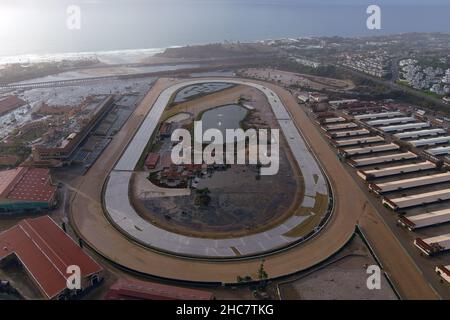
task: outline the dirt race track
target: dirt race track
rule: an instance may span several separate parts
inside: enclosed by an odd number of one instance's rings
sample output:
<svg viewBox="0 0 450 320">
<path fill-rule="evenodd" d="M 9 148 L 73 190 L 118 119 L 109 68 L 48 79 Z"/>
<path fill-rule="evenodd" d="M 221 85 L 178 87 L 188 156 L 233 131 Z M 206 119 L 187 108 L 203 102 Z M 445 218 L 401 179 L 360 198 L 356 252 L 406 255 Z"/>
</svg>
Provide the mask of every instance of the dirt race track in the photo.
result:
<svg viewBox="0 0 450 320">
<path fill-rule="evenodd" d="M 346 244 L 353 234 L 357 223 L 361 225 L 396 287 L 403 298 L 414 299 L 435 299 L 439 297 L 423 278 L 420 271 L 375 210 L 368 202 L 366 196 L 349 175 L 327 143 L 313 125 L 290 93 L 279 87 L 266 83 L 254 81 L 274 90 L 280 97 L 313 150 L 330 179 L 334 189 L 335 203 L 335 211 L 325 229 L 313 239 L 288 251 L 274 254 L 265 258 L 265 268 L 271 279 L 294 273 L 311 267 L 323 261 L 335 253 Z M 72 188 L 73 192 L 70 207 L 71 222 L 78 234 L 88 245 L 105 258 L 123 267 L 140 273 L 163 278 L 187 281 L 235 283 L 237 276 L 251 275 L 255 280 L 260 259 L 223 262 L 213 262 L 184 259 L 162 254 L 143 247 L 131 241 L 112 226 L 103 212 L 101 202 L 104 183 L 109 173 L 162 90 L 178 82 L 171 79 L 159 79 L 122 129 L 115 137 L 91 169 Z"/>
</svg>

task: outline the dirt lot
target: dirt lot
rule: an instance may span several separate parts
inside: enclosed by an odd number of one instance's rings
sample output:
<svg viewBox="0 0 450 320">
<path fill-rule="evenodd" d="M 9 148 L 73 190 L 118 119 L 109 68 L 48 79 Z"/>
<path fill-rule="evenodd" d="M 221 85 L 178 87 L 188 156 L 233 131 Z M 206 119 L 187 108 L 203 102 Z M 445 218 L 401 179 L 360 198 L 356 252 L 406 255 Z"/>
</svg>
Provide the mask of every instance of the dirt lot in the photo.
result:
<svg viewBox="0 0 450 320">
<path fill-rule="evenodd" d="M 368 266 L 377 264 L 362 240 L 357 234 L 351 242 L 339 253 L 328 261 L 310 272 L 300 275 L 279 284 L 280 291 L 282 299 L 309 300 L 386 300 L 394 300 L 398 298 L 385 277 L 381 274 L 381 284 L 380 289 L 369 290 L 366 284 L 367 279 L 371 275 L 366 272 Z"/>
</svg>

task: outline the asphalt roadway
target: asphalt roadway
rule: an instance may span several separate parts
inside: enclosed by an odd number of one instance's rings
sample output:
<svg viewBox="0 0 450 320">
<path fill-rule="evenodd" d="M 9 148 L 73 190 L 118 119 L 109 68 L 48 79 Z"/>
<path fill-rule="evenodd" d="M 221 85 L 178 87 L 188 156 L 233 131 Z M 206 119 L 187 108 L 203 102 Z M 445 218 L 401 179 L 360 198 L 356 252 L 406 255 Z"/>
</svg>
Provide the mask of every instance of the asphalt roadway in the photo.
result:
<svg viewBox="0 0 450 320">
<path fill-rule="evenodd" d="M 369 202 L 363 191 L 358 187 L 323 137 L 316 129 L 290 93 L 280 87 L 256 80 L 252 82 L 263 84 L 276 92 L 292 115 L 293 119 L 312 148 L 333 185 L 335 200 L 335 212 L 322 232 L 309 241 L 284 252 L 276 253 L 265 258 L 265 268 L 270 278 L 275 278 L 291 274 L 310 268 L 325 260 L 341 249 L 352 238 L 357 222 L 361 225 L 366 235 L 400 294 L 404 299 L 435 299 L 439 298 L 410 257 L 386 225 L 376 210 Z M 70 214 L 72 225 L 82 239 L 98 253 L 107 259 L 124 268 L 155 277 L 185 281 L 235 283 L 237 276 L 249 275 L 255 278 L 260 263 L 260 259 L 214 262 L 185 259 L 163 254 L 143 247 L 131 241 L 111 225 L 103 211 L 101 203 L 103 186 L 110 172 L 161 92 L 178 81 L 170 79 L 159 79 L 152 89 L 93 166 L 72 188 L 73 192 L 70 205 Z M 213 81 L 212 77 L 204 81 Z"/>
</svg>

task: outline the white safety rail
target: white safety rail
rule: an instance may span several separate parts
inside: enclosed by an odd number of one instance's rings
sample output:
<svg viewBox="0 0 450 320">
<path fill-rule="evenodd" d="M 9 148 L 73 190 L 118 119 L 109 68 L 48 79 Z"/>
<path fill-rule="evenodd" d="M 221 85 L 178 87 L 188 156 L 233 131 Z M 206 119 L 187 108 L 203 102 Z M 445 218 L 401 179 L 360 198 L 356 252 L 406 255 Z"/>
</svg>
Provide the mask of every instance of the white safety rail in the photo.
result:
<svg viewBox="0 0 450 320">
<path fill-rule="evenodd" d="M 443 234 L 445 235 L 441 235 L 424 239 L 420 238 L 415 239 L 414 243 L 421 251 L 430 256 L 447 250 L 450 249 L 450 234 Z"/>
<path fill-rule="evenodd" d="M 416 147 L 433 146 L 431 145 L 441 144 L 450 143 L 450 136 L 442 136 L 444 137 L 439 137 L 424 139 L 416 140 L 408 142 L 409 143 L 413 146 Z"/>
<path fill-rule="evenodd" d="M 379 194 L 413 188 L 441 183 L 448 182 L 450 181 L 450 172 L 444 172 L 446 173 L 441 173 L 413 178 L 398 180 L 389 182 L 369 184 L 369 189 Z"/>
<path fill-rule="evenodd" d="M 365 170 L 358 170 L 357 175 L 366 181 L 368 177 L 376 178 L 380 178 L 390 176 L 407 173 L 418 172 L 437 168 L 435 164 L 429 161 L 425 161 L 425 162 L 409 164 L 389 167 L 379 169 Z"/>
<path fill-rule="evenodd" d="M 374 120 L 366 122 L 368 126 L 375 126 L 396 124 L 400 124 L 414 122 L 416 121 L 416 118 L 412 117 L 400 117 L 398 118 L 392 118 L 386 119 Z"/>
<path fill-rule="evenodd" d="M 363 137 L 359 138 L 347 139 L 335 140 L 334 142 L 335 146 L 340 147 L 356 145 L 374 143 L 380 142 L 384 142 L 385 140 L 383 137 L 379 136 L 372 136 L 370 137 Z"/>
<path fill-rule="evenodd" d="M 411 195 L 403 196 L 405 197 L 391 198 L 385 197 L 383 200 L 383 204 L 388 206 L 394 210 L 402 209 L 411 207 L 416 206 L 425 205 L 442 201 L 450 200 L 450 189 L 441 189 L 441 190 L 423 193 L 421 194 Z"/>
<path fill-rule="evenodd" d="M 448 132 L 444 129 L 440 128 L 436 128 L 434 129 L 422 130 L 405 132 L 394 134 L 395 137 L 399 139 L 411 139 L 429 136 L 434 136 Z"/>
<path fill-rule="evenodd" d="M 411 216 L 403 216 L 399 218 L 399 223 L 406 227 L 411 231 L 417 229 L 421 228 L 440 224 L 450 222 L 450 209 L 445 209 L 436 211 L 419 214 Z"/>
<path fill-rule="evenodd" d="M 378 145 L 373 146 L 357 148 L 353 148 L 343 149 L 340 151 L 346 156 L 351 156 L 367 154 L 388 151 L 399 150 L 400 148 L 397 144 L 393 143 L 388 144 Z"/>
<path fill-rule="evenodd" d="M 410 123 L 401 125 L 385 126 L 379 127 L 377 129 L 381 130 L 381 131 L 386 133 L 395 132 L 402 132 L 408 130 L 416 130 L 430 127 L 430 123 L 428 122 L 418 122 L 414 123 Z"/>
<path fill-rule="evenodd" d="M 347 161 L 351 166 L 356 167 L 366 166 L 370 165 L 379 164 L 383 164 L 392 162 L 397 161 L 408 160 L 412 160 L 418 158 L 418 155 L 414 153 L 410 152 L 405 152 L 407 153 L 397 153 L 386 155 L 380 156 L 376 156 L 364 158 L 352 159 L 348 159 Z"/>
<path fill-rule="evenodd" d="M 359 121 L 376 119 L 383 118 L 389 118 L 401 116 L 405 116 L 403 115 L 405 114 L 399 111 L 393 111 L 395 112 L 391 112 L 373 113 L 357 115 L 354 118 Z"/>
</svg>

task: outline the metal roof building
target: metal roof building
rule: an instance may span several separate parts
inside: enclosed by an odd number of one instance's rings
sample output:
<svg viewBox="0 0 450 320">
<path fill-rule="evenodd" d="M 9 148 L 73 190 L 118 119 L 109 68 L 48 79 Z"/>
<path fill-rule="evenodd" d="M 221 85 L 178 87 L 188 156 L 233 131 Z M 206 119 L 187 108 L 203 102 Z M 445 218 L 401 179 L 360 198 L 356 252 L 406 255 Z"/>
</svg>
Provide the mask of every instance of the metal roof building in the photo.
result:
<svg viewBox="0 0 450 320">
<path fill-rule="evenodd" d="M 328 131 L 336 130 L 349 129 L 358 127 L 358 125 L 352 122 L 348 122 L 350 123 L 343 123 L 328 125 L 324 127 L 323 128 L 322 126 L 323 130 Z"/>
<path fill-rule="evenodd" d="M 379 136 L 372 136 L 370 137 L 362 137 L 358 138 L 346 139 L 335 140 L 333 143 L 338 147 L 350 146 L 355 145 L 373 143 L 380 142 L 384 142 L 385 140 L 383 137 Z"/>
<path fill-rule="evenodd" d="M 406 227 L 411 231 L 416 229 L 426 227 L 440 224 L 450 222 L 450 209 L 446 209 L 442 210 L 429 212 L 407 217 L 403 216 L 399 219 L 399 223 L 400 223 Z"/>
<path fill-rule="evenodd" d="M 327 136 L 330 138 L 341 138 L 355 136 L 366 135 L 370 133 L 370 131 L 366 129 L 357 129 L 359 130 L 342 131 L 329 133 Z"/>
<path fill-rule="evenodd" d="M 428 185 L 436 184 L 450 181 L 450 172 L 446 172 L 444 173 L 440 173 L 432 175 L 428 175 L 414 178 L 398 180 L 393 181 L 389 182 L 374 184 L 370 184 L 368 188 L 379 194 L 388 192 L 397 191 Z"/>
<path fill-rule="evenodd" d="M 394 210 L 406 208 L 416 206 L 429 204 L 446 200 L 450 200 L 450 189 L 441 189 L 441 190 L 424 193 L 415 195 L 411 195 L 398 198 L 393 198 L 393 199 L 385 197 L 382 203 L 390 207 Z"/>
<path fill-rule="evenodd" d="M 403 116 L 405 115 L 401 112 L 399 111 L 396 111 L 392 112 L 387 112 L 377 113 L 373 113 L 358 115 L 354 117 L 357 120 L 361 120 L 359 121 L 365 120 L 369 120 L 383 118 L 390 118 L 399 116 Z"/>
<path fill-rule="evenodd" d="M 447 250 L 450 249 L 450 234 L 444 234 L 446 235 L 441 235 L 424 239 L 420 238 L 415 239 L 414 243 L 421 251 L 430 256 Z"/>
<path fill-rule="evenodd" d="M 416 140 L 408 142 L 412 145 L 412 146 L 417 147 L 429 146 L 439 144 L 449 143 L 450 141 L 450 136 L 442 136 L 444 137 L 439 137 L 424 139 Z"/>
<path fill-rule="evenodd" d="M 348 120 L 342 117 L 332 117 L 330 118 L 326 118 L 322 120 L 321 119 L 321 123 L 327 124 L 336 123 L 345 122 Z"/>
<path fill-rule="evenodd" d="M 369 176 L 374 178 L 378 178 L 396 175 L 405 173 L 418 172 L 432 169 L 437 168 L 435 164 L 429 161 L 425 161 L 425 162 L 409 164 L 378 169 L 368 170 L 358 170 L 357 174 L 366 181 Z"/>
<path fill-rule="evenodd" d="M 402 132 L 407 130 L 416 129 L 420 129 L 430 127 L 430 123 L 428 122 L 417 122 L 415 123 L 409 123 L 401 125 L 386 126 L 378 127 L 378 129 L 386 133 L 393 132 Z"/>
<path fill-rule="evenodd" d="M 443 265 L 438 265 L 435 270 L 438 275 L 440 275 L 443 279 L 449 283 L 450 283 L 450 265 L 445 266 Z"/>
<path fill-rule="evenodd" d="M 105 297 L 105 300 L 196 300 L 194 301 L 203 300 L 214 300 L 214 295 L 210 292 L 194 289 L 166 285 L 157 283 L 128 279 L 120 279 L 111 286 Z"/>
<path fill-rule="evenodd" d="M 81 285 L 83 290 L 100 280 L 100 274 L 103 268 L 98 264 L 79 247 L 48 215 L 34 219 L 27 219 L 22 221 L 17 225 L 6 231 L 0 233 L 0 260 L 11 259 L 15 259 L 19 260 L 25 271 L 46 299 L 57 299 L 70 294 L 67 288 L 67 279 L 71 274 L 67 273 L 68 266 L 77 265 L 80 269 L 82 278 Z"/>
<path fill-rule="evenodd" d="M 387 155 L 371 157 L 355 159 L 349 159 L 348 162 L 350 166 L 357 167 L 371 165 L 385 163 L 393 162 L 394 161 L 409 160 L 418 158 L 418 157 L 415 153 L 409 152 L 405 152 L 407 153 L 396 153 Z"/>
<path fill-rule="evenodd" d="M 392 118 L 386 119 L 374 120 L 366 122 L 367 125 L 374 126 L 387 125 L 396 124 L 400 124 L 414 122 L 416 121 L 416 118 L 412 117 L 401 117 L 397 118 Z"/>
<path fill-rule="evenodd" d="M 440 128 L 437 128 L 433 129 L 415 131 L 405 132 L 394 134 L 395 137 L 401 139 L 406 139 L 417 138 L 425 136 L 434 136 L 440 134 L 442 134 L 448 132 L 444 129 Z"/>
<path fill-rule="evenodd" d="M 425 152 L 429 154 L 434 156 L 441 155 L 446 155 L 450 154 L 450 146 L 446 146 L 448 147 L 439 147 L 425 150 Z"/>
<path fill-rule="evenodd" d="M 354 155 L 373 153 L 386 151 L 397 150 L 401 148 L 398 145 L 394 143 L 389 143 L 391 144 L 387 144 L 372 146 L 358 148 L 344 149 L 340 151 L 346 156 L 356 156 Z"/>
</svg>

